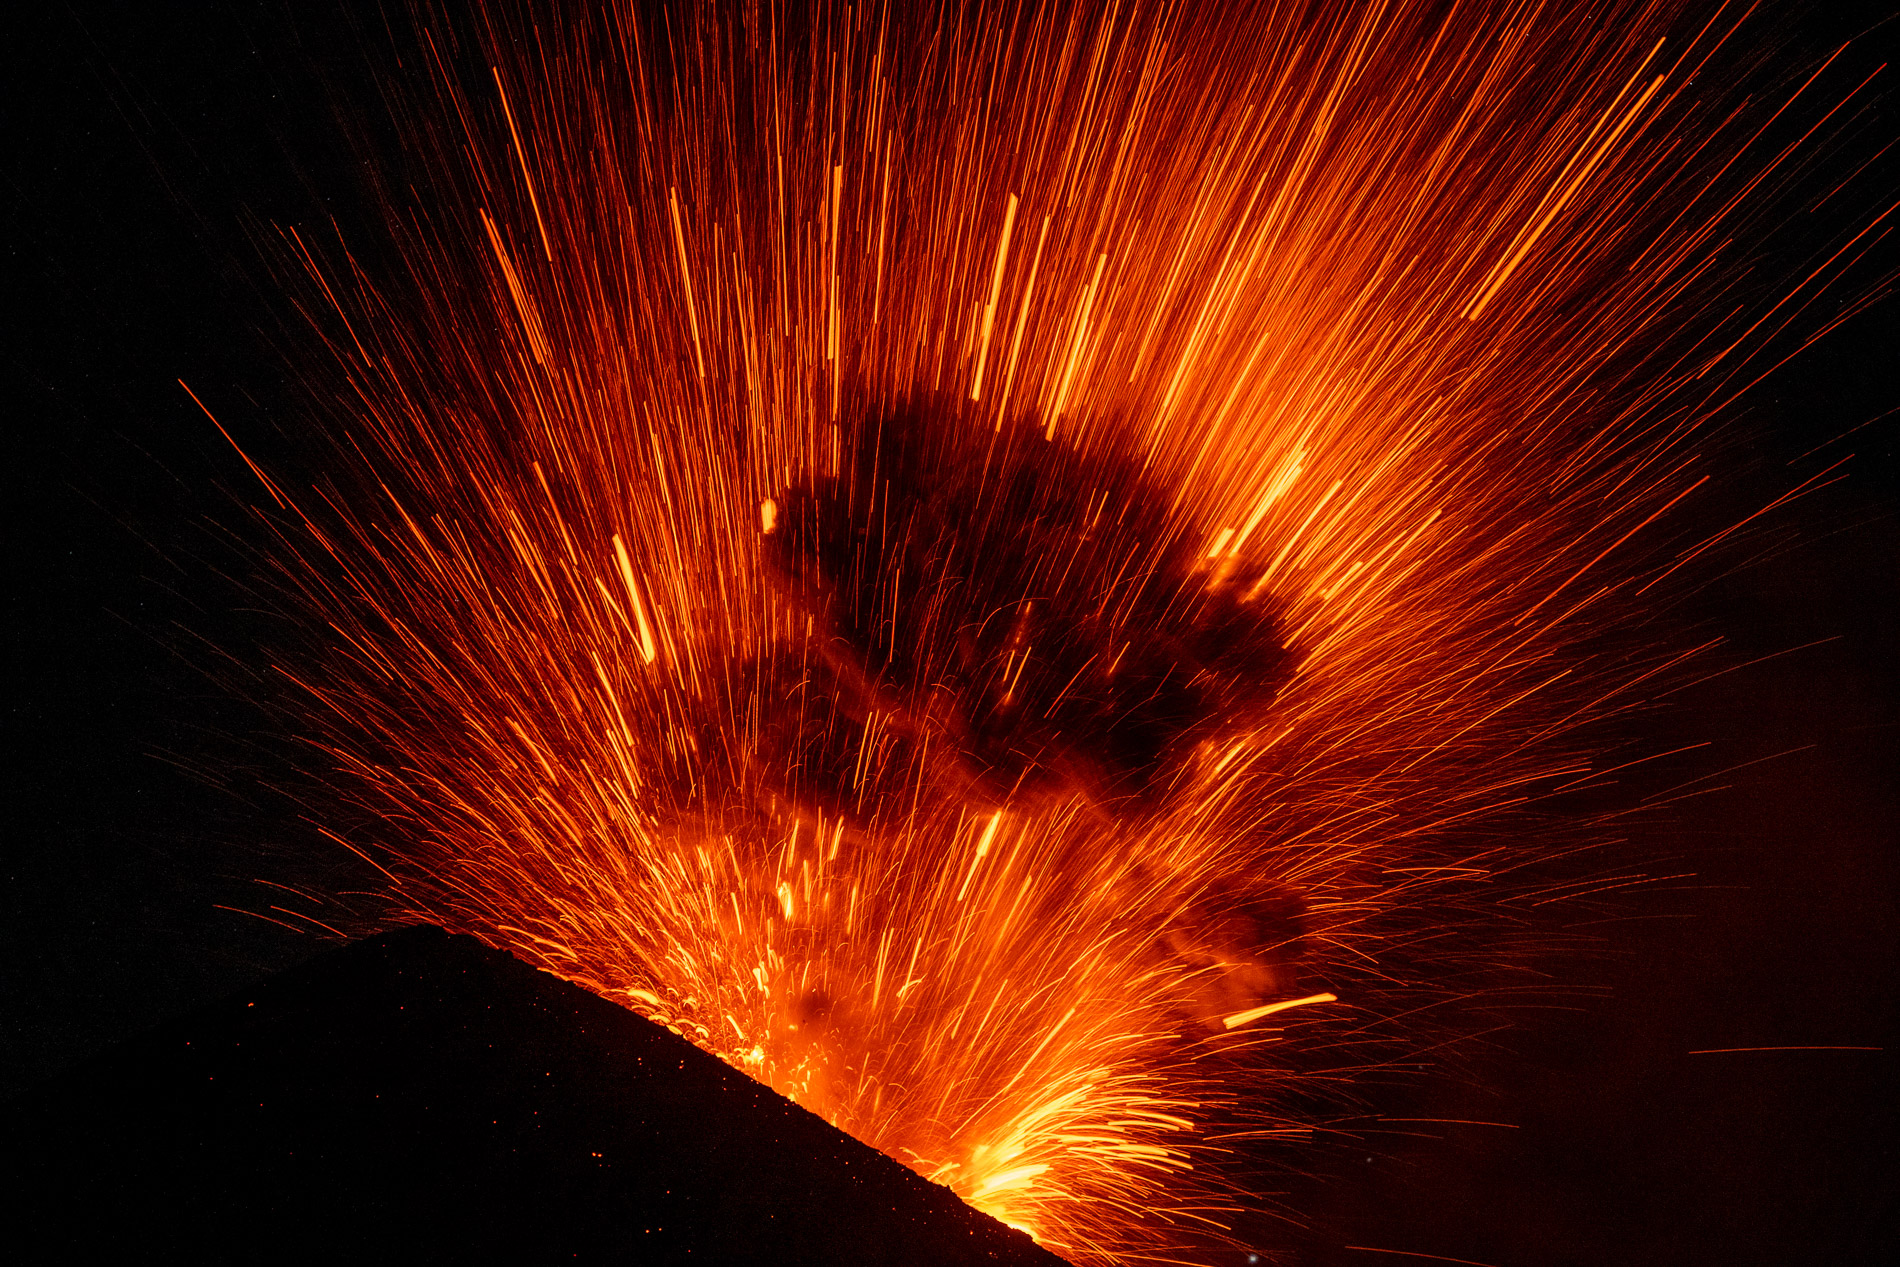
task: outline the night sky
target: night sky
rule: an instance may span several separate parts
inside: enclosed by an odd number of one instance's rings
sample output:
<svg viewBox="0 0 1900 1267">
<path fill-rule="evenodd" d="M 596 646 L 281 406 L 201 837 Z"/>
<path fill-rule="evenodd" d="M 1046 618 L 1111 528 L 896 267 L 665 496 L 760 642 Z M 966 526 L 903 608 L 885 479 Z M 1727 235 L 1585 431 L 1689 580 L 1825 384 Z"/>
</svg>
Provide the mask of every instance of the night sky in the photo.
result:
<svg viewBox="0 0 1900 1267">
<path fill-rule="evenodd" d="M 254 242 L 261 224 L 359 220 L 361 179 L 334 123 L 336 104 L 366 92 L 361 48 L 378 43 L 380 20 L 302 6 L 87 3 L 7 18 L 6 282 L 8 751 L 1 1094 L 13 1094 L 124 1037 L 323 950 L 325 939 L 223 908 L 269 909 L 263 880 L 348 888 L 292 801 L 269 790 L 285 747 L 261 714 L 206 675 L 225 651 L 242 665 L 268 630 L 228 575 L 246 566 L 217 525 L 237 526 L 249 473 L 176 381 L 187 381 L 248 450 L 297 484 L 298 387 L 282 370 L 283 310 Z M 1849 478 L 1765 522 L 1739 568 L 1710 580 L 1674 615 L 1729 639 L 1737 662 L 1797 650 L 1682 692 L 1641 738 L 1659 750 L 1708 741 L 1710 746 L 1642 776 L 1645 795 L 1755 761 L 1631 827 L 1631 853 L 1695 875 L 1629 898 L 1629 920 L 1603 928 L 1608 953 L 1568 971 L 1571 996 L 1490 1040 L 1460 1079 L 1373 1093 L 1388 1116 L 1499 1121 L 1518 1127 L 1407 1126 L 1330 1153 L 1322 1179 L 1290 1185 L 1287 1201 L 1312 1213 L 1313 1262 L 1422 1262 L 1380 1248 L 1498 1264 L 1882 1263 L 1900 1244 L 1900 1026 L 1900 845 L 1895 577 L 1900 577 L 1900 306 L 1887 299 L 1795 359 L 1739 407 L 1718 499 L 1743 515 L 1847 452 Z M 1763 267 L 1784 272 L 1900 191 L 1895 159 L 1875 152 L 1900 132 L 1892 68 L 1887 89 L 1816 169 L 1819 186 L 1872 160 L 1855 188 L 1781 235 Z M 1867 28 L 1881 11 L 1825 4 L 1792 31 L 1790 65 Z M 1893 56 L 1893 20 L 1828 71 L 1838 96 Z M 1802 323 L 1820 325 L 1854 289 L 1900 267 L 1891 239 Z M 1706 1049 L 1804 1044 L 1887 1049 L 1691 1054 Z"/>
</svg>

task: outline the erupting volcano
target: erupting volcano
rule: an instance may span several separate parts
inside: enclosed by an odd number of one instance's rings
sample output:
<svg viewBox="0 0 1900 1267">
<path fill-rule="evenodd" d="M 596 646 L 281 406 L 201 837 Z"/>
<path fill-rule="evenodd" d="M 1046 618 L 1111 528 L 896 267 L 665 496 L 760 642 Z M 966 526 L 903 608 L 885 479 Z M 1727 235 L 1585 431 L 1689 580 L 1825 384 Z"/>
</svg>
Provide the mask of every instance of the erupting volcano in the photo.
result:
<svg viewBox="0 0 1900 1267">
<path fill-rule="evenodd" d="M 1778 109 L 1829 117 L 1791 82 L 1766 104 L 1734 105 L 1762 80 L 1737 6 L 1394 3 L 1377 4 L 841 6 L 586 6 L 420 14 L 384 78 L 399 142 L 372 171 L 388 238 L 370 247 L 301 227 L 281 236 L 312 338 L 302 369 L 331 445 L 322 486 L 296 490 L 258 470 L 260 583 L 308 633 L 278 661 L 283 707 L 316 748 L 336 839 L 383 874 L 391 918 L 471 933 L 639 1011 L 1076 1261 L 1176 1260 L 1249 1202 L 1236 1158 L 1296 1144 L 1352 1071 L 1456 1031 L 1450 1001 L 1515 988 L 1525 954 L 1552 941 L 1535 908 L 1641 879 L 1614 861 L 1552 868 L 1614 837 L 1603 816 L 1559 813 L 1555 798 L 1630 760 L 1614 726 L 1708 649 L 1651 618 L 1731 528 L 1696 517 L 1712 425 L 1766 368 L 1758 355 L 1878 234 L 1839 242 L 1799 284 L 1765 289 L 1738 246 L 1783 213 L 1793 158 L 1762 140 Z"/>
</svg>

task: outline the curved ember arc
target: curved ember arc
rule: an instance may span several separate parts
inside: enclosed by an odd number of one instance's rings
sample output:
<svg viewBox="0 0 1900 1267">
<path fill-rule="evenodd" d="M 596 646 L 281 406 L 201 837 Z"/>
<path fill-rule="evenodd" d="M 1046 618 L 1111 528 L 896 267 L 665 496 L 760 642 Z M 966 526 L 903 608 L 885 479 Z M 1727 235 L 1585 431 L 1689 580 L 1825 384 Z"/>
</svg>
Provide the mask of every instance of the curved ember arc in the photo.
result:
<svg viewBox="0 0 1900 1267">
<path fill-rule="evenodd" d="M 645 11 L 629 3 L 543 21 L 504 4 L 424 17 L 390 92 L 409 147 L 384 182 L 399 269 L 379 277 L 291 232 L 330 369 L 335 479 L 274 527 L 276 580 L 330 636 L 290 671 L 335 788 L 377 824 L 355 847 L 389 875 L 398 912 L 472 932 L 656 1019 L 1078 1260 L 1164 1255 L 1211 1235 L 1246 1198 L 1220 1177 L 1239 1140 L 1293 1134 L 1298 1071 L 1420 1034 L 1431 1003 L 1486 990 L 1510 967 L 1522 919 L 1493 916 L 1529 867 L 1601 834 L 1538 807 L 1590 769 L 1611 722 L 1689 652 L 1644 632 L 1642 586 L 1665 574 L 1706 465 L 1696 447 L 1765 335 L 1722 246 L 1748 231 L 1783 174 L 1747 147 L 1752 123 L 1687 88 L 1735 62 L 1736 18 L 1632 1 L 1575 14 L 1522 5 L 978 6 Z"/>
</svg>

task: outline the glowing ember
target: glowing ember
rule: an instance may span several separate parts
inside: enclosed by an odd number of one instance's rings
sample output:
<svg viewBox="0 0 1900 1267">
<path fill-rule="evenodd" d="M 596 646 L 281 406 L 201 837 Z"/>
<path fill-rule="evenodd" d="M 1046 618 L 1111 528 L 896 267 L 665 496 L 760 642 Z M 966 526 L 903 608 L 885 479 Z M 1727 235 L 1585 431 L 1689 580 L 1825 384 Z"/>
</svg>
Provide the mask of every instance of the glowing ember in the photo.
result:
<svg viewBox="0 0 1900 1267">
<path fill-rule="evenodd" d="M 1750 157 L 1742 124 L 1688 87 L 1731 62 L 1735 18 L 1634 3 L 1607 6 L 1209 5 L 1206 12 L 996 4 L 973 10 L 604 14 L 538 25 L 498 10 L 429 25 L 394 92 L 420 174 L 386 184 L 403 274 L 380 281 L 292 233 L 336 374 L 337 483 L 308 497 L 271 486 L 280 573 L 329 644 L 292 674 L 340 789 L 382 825 L 354 848 L 385 872 L 404 913 L 474 933 L 654 1018 L 1070 1256 L 1154 1255 L 1217 1227 L 1230 1203 L 1203 1163 L 1276 1130 L 1274 1044 L 1347 1043 L 1476 980 L 1497 953 L 1466 929 L 1525 864 L 1575 842 L 1527 807 L 1590 771 L 1602 726 L 1690 649 L 1608 653 L 1602 632 L 1628 626 L 1683 542 L 1676 507 L 1707 478 L 1693 445 L 1772 326 L 1733 326 L 1721 252 L 1774 181 L 1776 156 Z"/>
</svg>

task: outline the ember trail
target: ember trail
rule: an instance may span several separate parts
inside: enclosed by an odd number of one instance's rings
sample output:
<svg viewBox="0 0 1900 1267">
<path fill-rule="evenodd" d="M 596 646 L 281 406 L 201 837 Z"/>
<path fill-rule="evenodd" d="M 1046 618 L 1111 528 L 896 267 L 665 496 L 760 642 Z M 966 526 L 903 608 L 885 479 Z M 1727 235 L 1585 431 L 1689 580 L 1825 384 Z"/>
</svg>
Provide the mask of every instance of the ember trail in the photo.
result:
<svg viewBox="0 0 1900 1267">
<path fill-rule="evenodd" d="M 1003 1219 L 1080 1259 L 1168 1254 L 1217 1230 L 1239 1197 L 1214 1178 L 1240 1139 L 1299 1139 L 1304 1124 L 1275 1114 L 1302 1058 L 1352 1065 L 1370 1033 L 1402 1044 L 1430 1001 L 1482 988 L 1511 952 L 1498 910 L 1525 869 L 1595 830 L 1534 814 L 1539 798 L 1590 773 L 1609 722 L 1694 649 L 1641 638 L 1646 604 L 1697 543 L 1684 535 L 1705 426 L 1753 374 L 1748 355 L 1800 309 L 1740 298 L 1724 243 L 1749 232 L 1782 178 L 1738 115 L 1686 86 L 1731 64 L 1740 15 L 1629 2 L 1569 15 L 1530 5 L 1199 6 L 1155 12 L 1001 3 L 936 16 L 822 6 L 793 18 L 772 8 L 424 15 L 387 92 L 413 169 L 384 177 L 393 268 L 373 270 L 311 229 L 284 230 L 320 346 L 307 371 L 337 447 L 328 485 L 261 501 L 274 583 L 323 635 L 283 661 L 301 724 L 370 830 L 335 836 L 385 874 L 397 914 L 467 930 L 653 1017 Z"/>
</svg>

